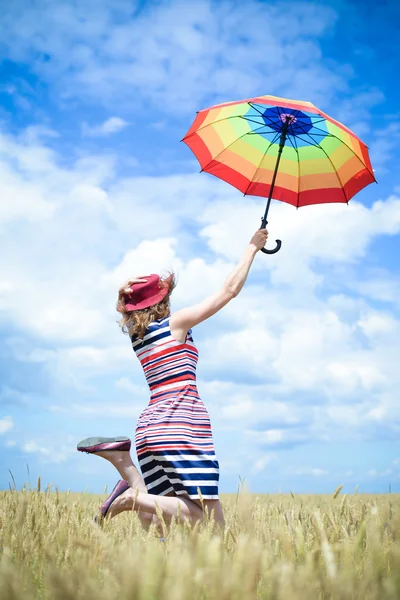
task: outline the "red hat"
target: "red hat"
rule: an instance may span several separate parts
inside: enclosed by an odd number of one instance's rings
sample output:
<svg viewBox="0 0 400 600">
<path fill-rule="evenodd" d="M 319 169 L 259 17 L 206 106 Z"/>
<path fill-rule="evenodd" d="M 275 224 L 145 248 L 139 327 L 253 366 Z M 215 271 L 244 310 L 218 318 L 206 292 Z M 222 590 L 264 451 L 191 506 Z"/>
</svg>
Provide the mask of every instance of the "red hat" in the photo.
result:
<svg viewBox="0 0 400 600">
<path fill-rule="evenodd" d="M 143 279 L 147 279 L 147 281 L 143 283 L 136 283 L 131 285 L 132 292 L 125 294 L 126 301 L 125 308 L 129 311 L 144 309 L 156 304 L 162 300 L 169 292 L 169 284 L 174 275 L 170 275 L 167 279 L 162 280 L 157 274 L 150 274 L 152 275 L 140 277 Z"/>
</svg>

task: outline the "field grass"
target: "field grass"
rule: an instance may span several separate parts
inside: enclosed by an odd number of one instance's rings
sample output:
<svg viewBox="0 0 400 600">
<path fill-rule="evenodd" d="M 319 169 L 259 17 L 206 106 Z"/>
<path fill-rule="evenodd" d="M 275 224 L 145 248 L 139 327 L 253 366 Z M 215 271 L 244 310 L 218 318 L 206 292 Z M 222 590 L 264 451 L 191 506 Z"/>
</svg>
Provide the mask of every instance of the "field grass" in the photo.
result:
<svg viewBox="0 0 400 600">
<path fill-rule="evenodd" d="M 380 600 L 400 598 L 400 497 L 396 495 L 376 496 L 353 495 L 309 496 L 274 495 L 256 496 L 245 493 L 221 497 L 226 511 L 227 527 L 224 536 L 212 534 L 212 523 L 205 523 L 193 531 L 183 525 L 174 524 L 163 543 L 154 530 L 144 532 L 135 513 L 126 513 L 106 523 L 102 530 L 92 522 L 102 496 L 61 493 L 50 491 L 24 490 L 0 492 L 0 600 L 30 599 L 59 600 L 243 600 L 251 599 L 304 600 L 333 598 L 343 600 L 358 598 Z"/>
</svg>

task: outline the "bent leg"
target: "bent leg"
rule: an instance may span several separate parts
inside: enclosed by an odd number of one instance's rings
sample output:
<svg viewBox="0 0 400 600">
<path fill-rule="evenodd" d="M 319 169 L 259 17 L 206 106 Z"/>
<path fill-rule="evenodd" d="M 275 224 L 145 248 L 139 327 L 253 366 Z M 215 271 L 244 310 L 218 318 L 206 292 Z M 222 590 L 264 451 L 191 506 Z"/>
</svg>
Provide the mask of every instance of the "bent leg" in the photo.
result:
<svg viewBox="0 0 400 600">
<path fill-rule="evenodd" d="M 192 500 L 174 495 L 170 496 L 159 496 L 152 494 L 148 494 L 143 478 L 133 463 L 129 451 L 105 451 L 96 453 L 110 462 L 118 471 L 123 479 L 129 483 L 130 489 L 125 492 L 114 501 L 108 510 L 108 514 L 111 518 L 124 511 L 133 510 L 139 512 L 139 517 L 142 522 L 141 514 L 147 514 L 153 516 L 157 519 L 157 506 L 162 510 L 164 520 L 168 523 L 179 514 L 193 524 L 203 519 L 204 515 L 202 506 L 206 509 L 209 515 L 213 514 L 214 521 L 223 529 L 225 524 L 223 510 L 219 500 L 203 500 L 203 504 L 198 500 Z M 143 522 L 149 525 L 150 521 L 148 516 L 143 517 Z"/>
<path fill-rule="evenodd" d="M 139 511 L 137 514 L 143 528 L 147 531 L 149 530 L 151 525 L 155 525 L 157 530 L 161 536 L 162 532 L 162 529 L 161 524 L 157 516 L 154 515 L 149 513 Z M 116 515 L 110 515 L 110 519 L 111 518 Z"/>
<path fill-rule="evenodd" d="M 162 511 L 164 520 L 167 524 L 171 522 L 172 518 L 176 517 L 180 514 L 182 518 L 188 520 L 192 525 L 203 518 L 203 510 L 191 500 L 174 496 L 159 496 L 143 493 L 138 490 L 129 489 L 116 499 L 111 505 L 108 514 L 111 518 L 124 511 L 130 510 L 134 510 L 140 513 L 147 513 L 157 516 L 157 507 Z"/>
<path fill-rule="evenodd" d="M 128 482 L 131 488 L 137 489 L 142 493 L 146 493 L 147 491 L 143 478 L 134 464 L 129 451 L 104 451 L 95 453 L 99 456 L 109 461 L 118 471 L 122 479 Z"/>
</svg>

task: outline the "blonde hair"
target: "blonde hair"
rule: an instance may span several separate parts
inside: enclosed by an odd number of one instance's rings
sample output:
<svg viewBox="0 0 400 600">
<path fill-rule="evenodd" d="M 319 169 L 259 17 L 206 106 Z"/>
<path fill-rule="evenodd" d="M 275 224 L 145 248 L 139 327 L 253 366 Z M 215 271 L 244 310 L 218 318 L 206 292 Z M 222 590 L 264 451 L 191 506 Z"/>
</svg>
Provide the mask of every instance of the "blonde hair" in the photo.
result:
<svg viewBox="0 0 400 600">
<path fill-rule="evenodd" d="M 145 332 L 147 328 L 153 321 L 167 317 L 170 313 L 170 297 L 172 292 L 176 285 L 175 275 L 171 273 L 172 277 L 168 283 L 168 294 L 159 302 L 149 307 L 143 309 L 131 311 L 126 310 L 125 306 L 126 302 L 126 298 L 123 294 L 118 300 L 116 310 L 122 315 L 119 324 L 124 334 L 128 334 L 130 337 L 135 336 L 141 340 L 144 336 Z M 163 280 L 159 280 L 161 286 Z"/>
</svg>

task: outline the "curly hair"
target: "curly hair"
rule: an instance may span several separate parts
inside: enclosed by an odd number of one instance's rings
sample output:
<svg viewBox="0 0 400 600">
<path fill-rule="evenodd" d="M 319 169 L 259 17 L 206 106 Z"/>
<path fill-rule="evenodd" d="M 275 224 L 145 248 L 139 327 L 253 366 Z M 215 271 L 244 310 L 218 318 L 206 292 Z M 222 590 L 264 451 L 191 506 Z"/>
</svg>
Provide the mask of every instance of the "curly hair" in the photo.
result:
<svg viewBox="0 0 400 600">
<path fill-rule="evenodd" d="M 118 300 L 116 310 L 122 315 L 119 324 L 124 334 L 128 334 L 130 337 L 134 336 L 141 340 L 144 337 L 146 329 L 153 321 L 167 317 L 170 313 L 170 297 L 172 292 L 176 285 L 175 275 L 174 274 L 169 282 L 169 288 L 168 293 L 159 303 L 143 309 L 132 311 L 128 311 L 125 307 L 126 301 L 123 295 Z M 162 279 L 160 283 L 162 286 Z"/>
</svg>

